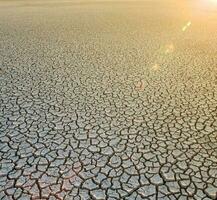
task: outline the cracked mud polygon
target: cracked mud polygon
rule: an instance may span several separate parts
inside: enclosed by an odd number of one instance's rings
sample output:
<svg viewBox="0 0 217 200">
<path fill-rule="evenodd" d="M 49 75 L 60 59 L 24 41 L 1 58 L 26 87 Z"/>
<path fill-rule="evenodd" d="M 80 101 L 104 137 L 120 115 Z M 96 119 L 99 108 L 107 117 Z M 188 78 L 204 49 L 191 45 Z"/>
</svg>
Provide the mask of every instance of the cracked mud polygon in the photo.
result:
<svg viewBox="0 0 217 200">
<path fill-rule="evenodd" d="M 15 0 L 10 1 L 0 0 L 0 200 L 117 200 L 121 199 L 126 200 L 156 199 L 167 200 L 186 199 L 205 200 L 217 198 L 217 4 L 215 0 L 199 0 L 181 1 L 177 0 L 105 1 Z"/>
</svg>

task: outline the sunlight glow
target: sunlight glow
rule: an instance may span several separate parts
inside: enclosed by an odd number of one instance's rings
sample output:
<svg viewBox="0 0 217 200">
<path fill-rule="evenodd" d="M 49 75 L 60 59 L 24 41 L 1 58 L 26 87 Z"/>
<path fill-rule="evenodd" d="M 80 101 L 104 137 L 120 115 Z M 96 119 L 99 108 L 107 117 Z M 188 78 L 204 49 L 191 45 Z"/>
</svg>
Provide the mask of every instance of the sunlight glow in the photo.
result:
<svg viewBox="0 0 217 200">
<path fill-rule="evenodd" d="M 191 21 L 187 22 L 188 23 L 184 26 L 183 26 L 182 30 L 183 32 L 187 30 L 188 26 L 189 28 L 191 24 Z"/>
<path fill-rule="evenodd" d="M 217 0 L 199 0 L 195 2 L 195 4 L 196 8 L 193 9 L 198 9 L 202 10 L 206 9 L 206 10 L 208 9 L 209 11 L 214 9 L 215 11 L 217 7 Z"/>
</svg>

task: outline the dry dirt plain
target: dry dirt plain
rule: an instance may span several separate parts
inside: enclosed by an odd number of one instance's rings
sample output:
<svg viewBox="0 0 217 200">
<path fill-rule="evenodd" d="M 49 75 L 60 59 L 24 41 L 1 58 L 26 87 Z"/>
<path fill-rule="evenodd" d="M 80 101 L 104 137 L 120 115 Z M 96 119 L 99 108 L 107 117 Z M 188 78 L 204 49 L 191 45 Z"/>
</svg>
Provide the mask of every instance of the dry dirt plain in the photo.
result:
<svg viewBox="0 0 217 200">
<path fill-rule="evenodd" d="M 48 0 L 42 1 L 0 0 L 0 200 L 33 200 L 40 199 L 79 200 L 160 199 L 164 200 L 189 199 L 217 199 L 217 0 L 188 0 L 98 1 Z"/>
</svg>

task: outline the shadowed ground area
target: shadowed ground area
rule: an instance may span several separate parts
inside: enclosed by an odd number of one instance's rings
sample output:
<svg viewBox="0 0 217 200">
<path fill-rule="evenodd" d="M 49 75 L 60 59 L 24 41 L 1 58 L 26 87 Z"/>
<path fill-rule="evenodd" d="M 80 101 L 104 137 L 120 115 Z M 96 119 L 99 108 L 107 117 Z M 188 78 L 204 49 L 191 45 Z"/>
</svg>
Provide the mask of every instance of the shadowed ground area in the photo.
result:
<svg viewBox="0 0 217 200">
<path fill-rule="evenodd" d="M 217 4 L 214 0 L 188 0 L 99 1 L 62 1 L 58 0 L 32 1 L 6 1 L 0 0 L 0 200 L 40 200 L 90 200 L 127 200 L 156 199 L 167 200 L 186 199 L 205 200 L 217 198 Z"/>
</svg>

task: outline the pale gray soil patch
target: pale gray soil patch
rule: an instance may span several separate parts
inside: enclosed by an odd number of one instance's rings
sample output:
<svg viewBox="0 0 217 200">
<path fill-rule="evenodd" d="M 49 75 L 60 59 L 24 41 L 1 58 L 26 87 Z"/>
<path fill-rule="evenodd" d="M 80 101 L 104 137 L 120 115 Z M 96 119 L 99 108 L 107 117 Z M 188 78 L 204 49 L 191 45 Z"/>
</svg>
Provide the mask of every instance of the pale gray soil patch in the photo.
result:
<svg viewBox="0 0 217 200">
<path fill-rule="evenodd" d="M 100 1 L 47 1 L 0 1 L 0 200 L 17 199 L 23 200 L 34 199 L 64 199 L 68 200 L 89 199 L 138 199 L 217 199 L 217 194 L 217 16 L 215 11 L 217 4 L 208 1 L 205 8 L 201 1 L 187 1 L 171 0 L 106 2 Z"/>
</svg>

